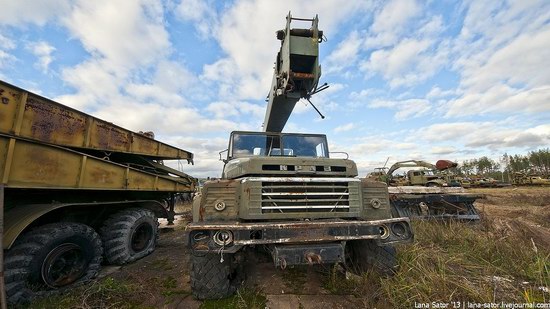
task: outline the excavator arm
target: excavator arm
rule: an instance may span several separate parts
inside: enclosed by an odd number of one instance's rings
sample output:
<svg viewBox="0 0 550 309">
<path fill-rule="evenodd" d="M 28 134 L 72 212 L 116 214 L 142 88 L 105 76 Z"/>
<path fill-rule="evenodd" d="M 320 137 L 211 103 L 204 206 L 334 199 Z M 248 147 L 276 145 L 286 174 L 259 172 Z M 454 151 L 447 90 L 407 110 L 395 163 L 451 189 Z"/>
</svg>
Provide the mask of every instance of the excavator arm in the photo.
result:
<svg viewBox="0 0 550 309">
<path fill-rule="evenodd" d="M 391 178 L 392 175 L 397 169 L 407 167 L 423 167 L 427 168 L 431 170 L 435 170 L 436 166 L 430 163 L 424 161 L 416 160 L 406 160 L 408 161 L 403 161 L 397 162 L 391 166 L 389 170 L 387 172 L 387 176 Z"/>
<path fill-rule="evenodd" d="M 424 167 L 431 170 L 436 170 L 441 171 L 449 169 L 458 166 L 457 162 L 453 162 L 448 160 L 438 160 L 435 165 L 425 161 L 417 160 L 409 160 L 397 162 L 390 167 L 386 175 L 390 178 L 397 169 L 405 167 Z"/>
<path fill-rule="evenodd" d="M 308 100 L 315 93 L 324 89 L 329 86 L 324 85 L 317 88 L 319 79 L 321 75 L 321 67 L 318 60 L 319 52 L 319 43 L 322 42 L 323 32 L 318 29 L 318 17 L 311 19 L 293 18 L 289 12 L 285 29 L 276 32 L 278 40 L 281 40 L 281 46 L 276 59 L 272 84 L 267 98 L 268 104 L 263 127 L 265 132 L 281 132 L 290 116 L 297 102 L 303 98 Z M 311 21 L 311 27 L 306 29 L 300 28 L 290 28 L 292 20 L 297 21 Z"/>
</svg>

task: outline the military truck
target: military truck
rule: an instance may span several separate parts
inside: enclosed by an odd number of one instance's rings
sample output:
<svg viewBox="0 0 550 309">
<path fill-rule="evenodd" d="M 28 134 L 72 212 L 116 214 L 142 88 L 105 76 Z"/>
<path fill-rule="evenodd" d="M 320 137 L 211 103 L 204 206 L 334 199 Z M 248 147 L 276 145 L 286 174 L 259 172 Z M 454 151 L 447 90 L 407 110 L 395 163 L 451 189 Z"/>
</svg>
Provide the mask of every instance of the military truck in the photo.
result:
<svg viewBox="0 0 550 309">
<path fill-rule="evenodd" d="M 550 186 L 550 179 L 545 179 L 538 175 L 532 174 L 520 173 L 522 172 L 515 172 L 512 180 L 514 185 L 523 185 L 544 186 Z"/>
<path fill-rule="evenodd" d="M 289 13 L 286 28 L 277 32 L 277 38 L 282 41 L 276 60 L 275 71 L 264 126 L 264 132 L 231 132 L 221 179 L 204 183 L 202 192 L 193 202 L 193 222 L 187 225 L 188 244 L 192 251 L 191 266 L 191 283 L 193 294 L 198 299 L 224 298 L 234 293 L 243 279 L 241 270 L 245 251 L 262 247 L 270 253 L 275 267 L 284 268 L 291 265 L 308 264 L 342 263 L 358 272 L 373 268 L 388 276 L 398 268 L 393 245 L 413 240 L 413 232 L 408 218 L 392 218 L 386 183 L 357 179 L 357 166 L 352 160 L 331 158 L 326 136 L 321 134 L 285 133 L 281 132 L 299 98 L 308 99 L 325 86 L 317 87 L 320 71 L 318 63 L 318 45 L 322 40 L 322 33 L 318 28 L 318 18 L 309 19 L 293 18 Z M 290 23 L 295 20 L 311 22 L 310 29 L 290 28 Z"/>
<path fill-rule="evenodd" d="M 0 176 L 5 205 L 1 205 L 4 212 L 3 248 L 5 253 L 4 274 L 8 303 L 15 304 L 28 301 L 36 296 L 64 290 L 96 276 L 102 263 L 119 265 L 131 262 L 150 254 L 155 248 L 158 236 L 158 217 L 174 220 L 174 201 L 181 192 L 194 192 L 196 180 L 184 173 L 164 165 L 164 160 L 183 160 L 193 163 L 193 153 L 154 140 L 151 133 L 135 133 L 4 82 L 0 80 Z"/>
<path fill-rule="evenodd" d="M 450 219 L 471 221 L 481 219 L 474 205 L 475 200 L 481 196 L 465 192 L 464 187 L 470 187 L 470 181 L 447 172 L 458 164 L 447 160 L 438 160 L 435 165 L 421 160 L 407 160 L 394 163 L 383 175 L 384 169 L 377 169 L 366 178 L 370 179 L 385 180 L 389 187 L 392 214 L 397 217 L 408 217 L 414 219 Z M 394 173 L 400 168 L 420 168 L 407 171 L 405 178 Z"/>
</svg>

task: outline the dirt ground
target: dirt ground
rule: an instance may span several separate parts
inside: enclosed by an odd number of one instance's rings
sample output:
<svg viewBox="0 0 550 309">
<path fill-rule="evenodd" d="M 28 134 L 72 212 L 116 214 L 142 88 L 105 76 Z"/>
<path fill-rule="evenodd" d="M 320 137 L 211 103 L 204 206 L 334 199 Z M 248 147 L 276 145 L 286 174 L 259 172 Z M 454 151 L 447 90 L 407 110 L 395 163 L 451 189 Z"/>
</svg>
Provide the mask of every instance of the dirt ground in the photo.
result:
<svg viewBox="0 0 550 309">
<path fill-rule="evenodd" d="M 189 204 L 179 209 L 181 213 L 173 226 L 167 226 L 165 222 L 161 222 L 161 234 L 157 250 L 147 257 L 128 266 L 105 268 L 101 275 L 136 282 L 143 287 L 142 306 L 160 308 L 217 308 L 227 306 L 219 303 L 209 304 L 194 300 L 191 294 L 189 271 L 189 251 L 184 244 L 184 227 L 190 218 L 189 211 Z M 247 274 L 246 289 L 259 292 L 264 298 L 266 308 L 353 308 L 364 307 L 355 296 L 336 294 L 327 289 L 326 278 L 331 269 L 326 267 L 297 267 L 284 270 L 276 270 L 268 257 L 260 256 L 248 261 L 245 268 Z M 491 224 L 499 231 L 495 237 L 506 237 L 511 233 L 520 233 L 535 246 L 550 250 L 550 188 L 509 188 L 470 189 L 469 192 L 481 194 L 485 197 L 476 201 L 476 207 L 484 218 L 484 224 Z"/>
</svg>

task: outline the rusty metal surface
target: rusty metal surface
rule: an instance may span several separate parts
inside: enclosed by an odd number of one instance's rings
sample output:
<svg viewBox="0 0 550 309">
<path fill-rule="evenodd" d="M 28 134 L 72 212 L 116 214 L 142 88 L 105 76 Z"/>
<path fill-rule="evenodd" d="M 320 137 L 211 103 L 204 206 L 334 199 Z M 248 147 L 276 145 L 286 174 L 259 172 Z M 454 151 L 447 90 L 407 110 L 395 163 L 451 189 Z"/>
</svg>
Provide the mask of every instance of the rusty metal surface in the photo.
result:
<svg viewBox="0 0 550 309">
<path fill-rule="evenodd" d="M 271 253 L 273 261 L 276 267 L 286 268 L 286 266 L 297 265 L 307 265 L 344 262 L 345 258 L 345 246 L 341 241 L 336 243 L 311 244 L 307 245 L 275 245 Z"/>
<path fill-rule="evenodd" d="M 387 191 L 391 194 L 451 194 L 466 193 L 465 189 L 461 187 L 431 187 L 409 186 L 402 186 L 394 187 L 390 186 Z"/>
<path fill-rule="evenodd" d="M 447 219 L 473 221 L 480 220 L 480 216 L 474 205 L 475 200 L 481 196 L 475 194 L 459 193 L 453 194 L 391 194 L 390 198 L 393 211 L 397 216 L 408 217 L 412 219 Z"/>
<path fill-rule="evenodd" d="M 37 143 L 5 135 L 0 134 L 0 172 L 2 183 L 9 188 L 39 188 L 105 190 L 165 191 L 170 192 L 194 192 L 195 180 L 191 177 L 171 176 L 159 175 L 132 168 L 124 165 L 101 159 L 61 147 Z"/>
<path fill-rule="evenodd" d="M 158 159 L 183 159 L 192 162 L 193 154 L 187 151 L 162 143 L 151 138 L 146 134 L 136 133 L 35 94 L 16 87 L 0 80 L 0 133 L 21 137 L 41 142 L 68 147 L 114 152 L 137 154 Z"/>
<path fill-rule="evenodd" d="M 237 221 L 231 222 L 205 223 L 189 223 L 186 227 L 186 231 L 201 230 L 237 229 L 242 230 L 255 230 L 267 228 L 284 229 L 292 228 L 301 229 L 306 229 L 318 227 L 332 227 L 349 226 L 353 227 L 366 226 L 376 226 L 396 222 L 409 222 L 409 218 L 391 218 L 391 219 L 364 221 L 360 220 L 321 220 L 317 221 L 277 222 L 257 222 L 245 223 Z"/>
<path fill-rule="evenodd" d="M 0 250 L 0 309 L 7 309 L 7 302 L 5 289 L 4 284 L 4 274 L 3 267 L 4 263 L 3 260 L 4 250 Z M 4 186 L 0 183 L 0 239 L 4 239 Z"/>
<path fill-rule="evenodd" d="M 189 238 L 191 247 L 195 250 L 226 250 L 212 243 L 210 236 L 202 236 L 206 233 L 214 233 L 221 230 L 233 232 L 234 242 L 226 248 L 230 251 L 233 246 L 240 247 L 250 245 L 273 244 L 312 243 L 349 241 L 350 240 L 371 239 L 384 243 L 408 242 L 413 239 L 412 229 L 408 218 L 394 218 L 392 219 L 368 221 L 348 220 L 284 222 L 273 222 L 247 223 L 235 222 L 210 224 L 190 223 L 186 228 Z M 407 232 L 402 235 L 395 235 L 392 231 L 395 224 L 402 225 Z M 389 234 L 381 233 L 381 229 L 387 230 Z"/>
</svg>

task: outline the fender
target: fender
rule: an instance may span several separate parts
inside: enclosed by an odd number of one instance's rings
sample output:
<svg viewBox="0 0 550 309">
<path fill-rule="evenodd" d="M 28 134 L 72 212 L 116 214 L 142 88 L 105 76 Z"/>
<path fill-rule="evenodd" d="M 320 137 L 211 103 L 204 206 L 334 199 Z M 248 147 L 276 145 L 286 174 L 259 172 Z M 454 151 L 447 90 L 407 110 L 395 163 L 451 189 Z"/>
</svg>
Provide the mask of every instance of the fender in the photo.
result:
<svg viewBox="0 0 550 309">
<path fill-rule="evenodd" d="M 22 232 L 29 226 L 38 219 L 52 211 L 66 207 L 99 206 L 111 205 L 115 207 L 136 206 L 147 208 L 155 212 L 158 217 L 168 217 L 168 210 L 163 207 L 163 204 L 155 200 L 138 200 L 136 201 L 102 202 L 100 203 L 65 203 L 43 204 L 33 204 L 19 205 L 9 210 L 6 210 L 4 217 L 4 226 L 3 249 L 9 249 Z"/>
</svg>

